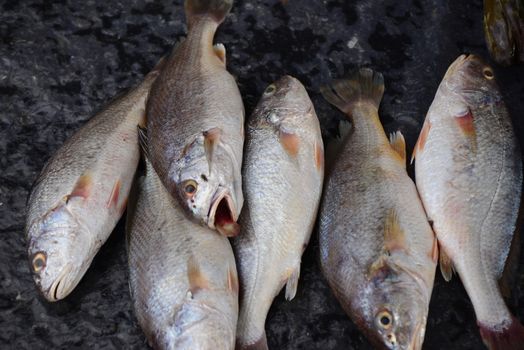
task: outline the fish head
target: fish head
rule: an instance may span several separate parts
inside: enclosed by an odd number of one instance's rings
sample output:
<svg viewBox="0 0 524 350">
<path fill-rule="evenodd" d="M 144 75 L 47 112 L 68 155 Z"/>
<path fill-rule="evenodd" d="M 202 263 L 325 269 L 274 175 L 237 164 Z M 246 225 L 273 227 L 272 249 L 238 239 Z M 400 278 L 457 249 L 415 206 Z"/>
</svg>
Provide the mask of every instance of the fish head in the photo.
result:
<svg viewBox="0 0 524 350">
<path fill-rule="evenodd" d="M 253 115 L 267 115 L 270 123 L 276 123 L 282 120 L 284 115 L 295 115 L 300 116 L 304 115 L 311 110 L 312 104 L 306 90 L 299 80 L 287 74 L 268 86 L 265 90 L 259 102 Z"/>
<path fill-rule="evenodd" d="M 418 278 L 407 272 L 391 266 L 385 265 L 380 267 L 370 279 L 368 286 L 364 290 L 363 300 L 369 300 L 359 307 L 363 320 L 364 328 L 370 336 L 371 340 L 380 348 L 410 350 L 421 349 L 424 337 L 428 310 L 428 300 Z"/>
<path fill-rule="evenodd" d="M 38 288 L 44 297 L 49 301 L 53 302 L 65 298 L 76 286 L 87 269 L 92 258 L 91 250 L 92 242 L 87 240 L 91 235 L 85 232 L 86 228 L 74 213 L 74 202 L 78 199 L 75 198 L 68 202 L 65 198 L 59 205 L 49 211 L 42 217 L 34 222 L 29 228 L 28 256 L 31 270 Z"/>
<path fill-rule="evenodd" d="M 225 236 L 236 236 L 239 232 L 238 217 L 243 204 L 243 197 L 241 187 L 241 179 L 237 178 L 240 173 L 232 151 L 227 145 L 220 142 L 220 130 L 211 130 L 200 135 L 189 145 L 185 149 L 182 156 L 175 165 L 172 176 L 175 178 L 176 196 L 180 203 L 193 219 L 210 228 L 218 231 Z"/>
<path fill-rule="evenodd" d="M 444 101 L 449 111 L 448 116 L 459 116 L 466 115 L 469 110 L 501 101 L 502 97 L 496 85 L 493 69 L 478 56 L 471 54 L 463 54 L 456 59 L 447 70 L 441 85 L 442 90 L 441 97 Z"/>
</svg>

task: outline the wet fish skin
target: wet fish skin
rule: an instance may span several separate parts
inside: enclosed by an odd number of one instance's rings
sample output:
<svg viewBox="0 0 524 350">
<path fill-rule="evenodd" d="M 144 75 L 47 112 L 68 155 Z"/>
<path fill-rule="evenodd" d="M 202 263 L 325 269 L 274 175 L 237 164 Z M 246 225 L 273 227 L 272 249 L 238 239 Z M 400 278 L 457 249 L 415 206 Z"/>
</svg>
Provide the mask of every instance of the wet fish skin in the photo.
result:
<svg viewBox="0 0 524 350">
<path fill-rule="evenodd" d="M 165 185 L 193 219 L 228 236 L 237 235 L 239 229 L 236 223 L 243 204 L 241 168 L 244 134 L 244 107 L 235 79 L 226 71 L 225 58 L 225 47 L 220 44 L 213 46 L 213 38 L 217 28 L 231 9 L 232 0 L 186 0 L 185 5 L 189 29 L 187 38 L 176 47 L 169 58 L 160 77 L 153 86 L 147 106 L 149 143 L 148 150 L 153 165 Z"/>
<path fill-rule="evenodd" d="M 298 80 L 289 76 L 284 76 L 266 89 L 248 123 L 243 172 L 246 202 L 239 221 L 243 232 L 233 240 L 241 284 L 241 304 L 237 333 L 237 349 L 268 349 L 264 328 L 267 313 L 275 297 L 286 283 L 286 300 L 294 298 L 299 278 L 301 257 L 310 237 L 315 220 L 321 193 L 324 167 L 323 156 L 323 145 L 318 119 L 306 90 Z"/>
<path fill-rule="evenodd" d="M 490 349 L 522 349 L 524 345 L 524 328 L 510 313 L 500 293 L 498 285 L 509 251 L 519 209 L 522 183 L 522 162 L 519 147 L 509 116 L 494 78 L 493 70 L 481 58 L 474 55 L 462 55 L 448 68 L 427 114 L 423 128 L 415 149 L 417 186 L 441 247 L 441 271 L 450 279 L 452 266 L 457 271 L 474 307 L 483 340 Z"/>
<path fill-rule="evenodd" d="M 36 181 L 28 200 L 28 210 L 25 233 L 28 244 L 28 254 L 31 268 L 38 289 L 48 301 L 56 301 L 65 298 L 76 286 L 84 274 L 101 245 L 105 242 L 123 213 L 139 158 L 137 124 L 145 124 L 145 102 L 151 85 L 158 75 L 159 65 L 145 77 L 144 81 L 135 88 L 112 102 L 69 138 L 46 164 Z"/>
<path fill-rule="evenodd" d="M 520 0 L 484 0 L 484 29 L 487 46 L 493 59 L 498 63 L 504 65 L 509 65 L 520 62 L 524 62 L 524 3 Z"/>
<path fill-rule="evenodd" d="M 378 107 L 384 91 L 384 82 L 381 74 L 368 69 L 361 69 L 349 79 L 336 81 L 322 90 L 324 97 L 331 103 L 347 114 L 353 126 L 340 142 L 340 152 L 327 177 L 320 212 L 319 240 L 321 269 L 336 297 L 346 312 L 377 349 L 422 349 L 429 303 L 433 285 L 438 249 L 434 235 L 428 222 L 414 184 L 406 172 L 405 143 L 401 132 L 394 133 L 389 142 L 378 117 Z"/>
<path fill-rule="evenodd" d="M 136 199 L 130 202 L 133 206 L 126 225 L 130 283 L 131 295 L 136 316 L 151 346 L 156 349 L 199 350 L 233 349 L 238 312 L 238 280 L 233 252 L 227 239 L 214 231 L 188 220 L 180 206 L 165 189 L 148 161 L 146 175 L 138 180 Z"/>
</svg>

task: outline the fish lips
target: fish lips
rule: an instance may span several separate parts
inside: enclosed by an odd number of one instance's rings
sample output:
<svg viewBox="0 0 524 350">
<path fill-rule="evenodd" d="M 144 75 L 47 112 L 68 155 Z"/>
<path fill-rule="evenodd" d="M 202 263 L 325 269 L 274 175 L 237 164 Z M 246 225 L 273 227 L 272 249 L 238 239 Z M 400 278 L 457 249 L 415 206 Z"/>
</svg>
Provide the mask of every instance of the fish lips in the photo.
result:
<svg viewBox="0 0 524 350">
<path fill-rule="evenodd" d="M 223 189 L 219 188 L 214 195 L 208 216 L 208 227 L 212 229 L 216 229 L 218 232 L 227 237 L 233 237 L 238 235 L 240 231 L 240 225 L 236 222 L 239 214 L 237 213 L 235 204 L 230 193 L 227 189 Z"/>
</svg>

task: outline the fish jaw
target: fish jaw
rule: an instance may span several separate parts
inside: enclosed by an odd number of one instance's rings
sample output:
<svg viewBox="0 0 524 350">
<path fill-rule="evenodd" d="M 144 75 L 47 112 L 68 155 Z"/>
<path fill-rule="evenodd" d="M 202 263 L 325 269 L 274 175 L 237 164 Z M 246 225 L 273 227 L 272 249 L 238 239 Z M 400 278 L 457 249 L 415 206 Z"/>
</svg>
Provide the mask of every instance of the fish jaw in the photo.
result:
<svg viewBox="0 0 524 350">
<path fill-rule="evenodd" d="M 87 227 L 68 205 L 64 202 L 47 213 L 44 217 L 37 221 L 30 227 L 29 234 L 28 255 L 35 282 L 41 294 L 50 302 L 55 302 L 64 298 L 73 290 L 82 278 L 94 256 L 93 247 Z"/>
<path fill-rule="evenodd" d="M 240 231 L 240 227 L 237 221 L 239 215 L 234 202 L 233 198 L 228 190 L 226 189 L 219 188 L 213 198 L 210 209 L 207 223 L 209 228 L 218 230 L 223 235 L 227 237 L 233 237 L 238 235 Z"/>
</svg>

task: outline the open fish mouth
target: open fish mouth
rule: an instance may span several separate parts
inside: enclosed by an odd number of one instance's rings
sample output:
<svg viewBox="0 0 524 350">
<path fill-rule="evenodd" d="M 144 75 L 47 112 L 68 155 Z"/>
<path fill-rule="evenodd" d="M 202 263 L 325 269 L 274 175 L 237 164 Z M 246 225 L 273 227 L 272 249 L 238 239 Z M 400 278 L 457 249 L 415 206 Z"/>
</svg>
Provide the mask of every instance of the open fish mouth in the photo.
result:
<svg viewBox="0 0 524 350">
<path fill-rule="evenodd" d="M 70 285 L 67 284 L 67 280 L 69 276 L 71 270 L 71 266 L 67 265 L 61 272 L 48 290 L 45 296 L 49 301 L 54 302 L 62 299 L 69 294 L 71 290 Z"/>
<path fill-rule="evenodd" d="M 240 227 L 236 221 L 238 217 L 233 201 L 228 191 L 227 190 L 220 193 L 212 203 L 208 218 L 208 226 L 212 229 L 216 229 L 218 232 L 227 237 L 233 237 L 238 235 L 240 231 Z"/>
</svg>

